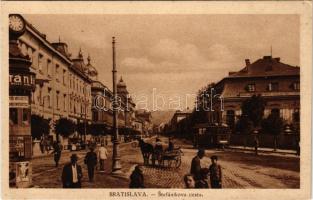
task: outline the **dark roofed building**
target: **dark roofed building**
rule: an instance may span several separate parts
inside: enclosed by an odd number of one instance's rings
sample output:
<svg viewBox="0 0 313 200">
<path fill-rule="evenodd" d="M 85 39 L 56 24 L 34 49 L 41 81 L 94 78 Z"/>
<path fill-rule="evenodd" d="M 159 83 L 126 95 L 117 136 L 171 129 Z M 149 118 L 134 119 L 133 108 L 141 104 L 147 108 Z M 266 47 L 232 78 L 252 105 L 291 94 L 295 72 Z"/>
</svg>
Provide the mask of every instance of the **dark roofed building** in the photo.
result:
<svg viewBox="0 0 313 200">
<path fill-rule="evenodd" d="M 260 95 L 266 100 L 266 105 L 264 117 L 267 117 L 272 111 L 279 112 L 281 117 L 289 124 L 299 121 L 300 103 L 300 67 L 289 65 L 281 62 L 280 58 L 273 58 L 270 56 L 265 56 L 252 63 L 247 59 L 245 60 L 246 66 L 241 70 L 237 72 L 230 72 L 228 76 L 224 78 L 215 85 L 214 89 L 216 94 L 220 94 L 223 100 L 223 111 L 220 112 L 221 108 L 221 104 L 218 100 L 214 102 L 213 106 L 214 112 L 209 112 L 208 118 L 210 123 L 225 123 L 232 127 L 233 127 L 241 114 L 241 105 L 244 100 L 254 95 Z"/>
</svg>

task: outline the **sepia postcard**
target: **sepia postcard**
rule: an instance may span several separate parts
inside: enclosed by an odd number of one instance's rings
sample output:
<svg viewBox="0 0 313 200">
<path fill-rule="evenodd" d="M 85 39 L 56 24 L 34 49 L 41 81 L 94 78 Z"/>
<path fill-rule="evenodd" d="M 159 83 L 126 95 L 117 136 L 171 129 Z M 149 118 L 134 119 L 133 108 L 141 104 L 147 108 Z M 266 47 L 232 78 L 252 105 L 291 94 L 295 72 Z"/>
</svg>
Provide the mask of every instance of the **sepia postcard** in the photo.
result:
<svg viewBox="0 0 313 200">
<path fill-rule="evenodd" d="M 1 117 L 2 199 L 215 199 L 311 199 L 311 163 L 312 19 L 312 3 L 308 1 L 279 1 L 209 2 L 205 1 L 177 2 L 102 2 L 84 1 L 79 2 L 1 1 L 1 8 Z"/>
</svg>

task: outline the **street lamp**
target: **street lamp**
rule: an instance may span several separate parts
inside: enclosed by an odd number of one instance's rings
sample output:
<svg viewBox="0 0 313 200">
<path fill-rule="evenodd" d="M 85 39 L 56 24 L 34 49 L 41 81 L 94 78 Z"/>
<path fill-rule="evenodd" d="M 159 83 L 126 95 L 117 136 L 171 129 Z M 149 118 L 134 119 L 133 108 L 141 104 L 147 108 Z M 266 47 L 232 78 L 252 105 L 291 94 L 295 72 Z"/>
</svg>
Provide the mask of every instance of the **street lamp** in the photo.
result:
<svg viewBox="0 0 313 200">
<path fill-rule="evenodd" d="M 117 70 L 116 71 L 115 52 L 115 37 L 112 37 L 112 41 L 113 59 L 113 68 L 112 72 L 113 80 L 113 132 L 114 136 L 113 145 L 112 167 L 112 174 L 120 174 L 122 173 L 121 169 L 122 167 L 120 161 L 119 149 L 118 132 L 118 104 L 117 99 L 118 101 L 117 94 L 116 76 Z"/>
</svg>

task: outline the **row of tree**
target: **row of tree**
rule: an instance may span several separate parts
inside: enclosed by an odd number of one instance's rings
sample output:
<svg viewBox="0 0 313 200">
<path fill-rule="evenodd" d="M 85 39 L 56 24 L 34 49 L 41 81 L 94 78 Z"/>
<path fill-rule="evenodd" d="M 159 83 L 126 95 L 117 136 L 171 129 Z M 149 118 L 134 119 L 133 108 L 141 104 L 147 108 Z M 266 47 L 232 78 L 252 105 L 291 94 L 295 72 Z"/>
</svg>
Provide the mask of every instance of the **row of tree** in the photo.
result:
<svg viewBox="0 0 313 200">
<path fill-rule="evenodd" d="M 109 132 L 107 128 L 104 124 L 93 124 L 89 125 L 84 123 L 79 122 L 81 123 L 75 124 L 73 121 L 66 118 L 60 118 L 53 124 L 56 135 L 57 140 L 58 139 L 60 134 L 63 137 L 68 137 L 74 133 L 76 130 L 80 135 L 84 135 L 86 128 L 86 132 L 92 135 L 96 136 L 101 135 L 105 135 Z M 50 131 L 51 127 L 51 119 L 44 119 L 42 116 L 38 115 L 32 115 L 31 118 L 31 133 L 33 138 L 36 139 L 41 139 L 43 135 L 48 135 Z"/>
<path fill-rule="evenodd" d="M 73 121 L 66 118 L 60 118 L 53 124 L 56 135 L 56 138 L 59 139 L 59 135 L 66 138 L 70 136 L 76 131 L 77 131 L 80 136 L 84 135 L 86 130 L 86 134 L 90 134 L 94 136 L 99 136 L 103 135 L 112 134 L 110 129 L 104 124 L 92 124 L 90 125 L 86 123 L 80 122 L 76 124 Z M 33 138 L 36 139 L 41 139 L 43 135 L 44 136 L 49 134 L 51 127 L 51 119 L 44 119 L 42 116 L 38 115 L 32 115 L 31 118 L 31 133 Z M 135 134 L 139 134 L 141 133 L 130 128 L 119 128 L 119 134 L 124 135 Z"/>
</svg>

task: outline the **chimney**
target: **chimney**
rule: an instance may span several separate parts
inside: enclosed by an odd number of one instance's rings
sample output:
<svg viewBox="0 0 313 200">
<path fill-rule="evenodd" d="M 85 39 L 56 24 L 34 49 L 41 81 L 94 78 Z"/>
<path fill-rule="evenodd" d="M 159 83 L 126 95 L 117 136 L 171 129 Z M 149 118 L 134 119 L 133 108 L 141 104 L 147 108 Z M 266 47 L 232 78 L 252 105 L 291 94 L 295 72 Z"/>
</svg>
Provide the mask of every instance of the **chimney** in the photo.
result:
<svg viewBox="0 0 313 200">
<path fill-rule="evenodd" d="M 250 64 L 250 60 L 249 59 L 245 59 L 246 66 L 247 68 Z"/>
<path fill-rule="evenodd" d="M 278 58 L 273 58 L 278 62 L 280 62 L 280 57 L 276 57 Z"/>
<path fill-rule="evenodd" d="M 249 71 L 250 61 L 249 59 L 245 59 L 246 66 L 246 70 L 244 71 L 248 72 Z"/>
</svg>

